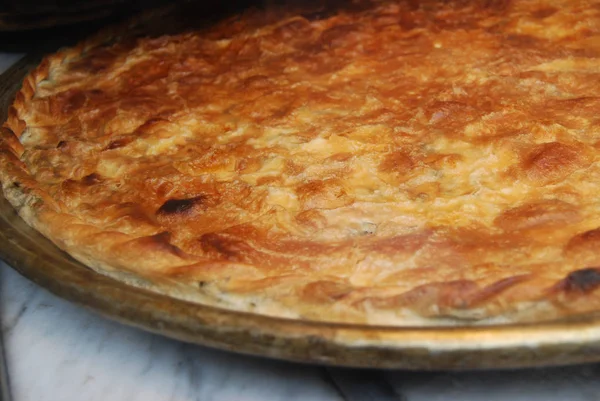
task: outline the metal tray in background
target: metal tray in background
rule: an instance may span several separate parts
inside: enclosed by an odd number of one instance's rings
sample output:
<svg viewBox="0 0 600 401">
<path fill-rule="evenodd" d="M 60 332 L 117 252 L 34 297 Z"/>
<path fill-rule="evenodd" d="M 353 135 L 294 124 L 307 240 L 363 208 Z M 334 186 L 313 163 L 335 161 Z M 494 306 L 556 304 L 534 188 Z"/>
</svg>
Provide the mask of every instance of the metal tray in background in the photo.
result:
<svg viewBox="0 0 600 401">
<path fill-rule="evenodd" d="M 59 296 L 84 306 L 106 317 L 159 334 L 185 341 L 237 352 L 296 361 L 359 367 L 421 369 L 473 369 L 548 366 L 600 361 L 600 315 L 587 315 L 572 319 L 548 322 L 495 326 L 423 327 L 387 327 L 341 324 L 284 319 L 227 310 L 188 302 L 129 286 L 97 273 L 71 258 L 21 220 L 7 201 L 0 195 L 0 257 L 26 277 Z M 0 77 L 0 121 L 4 121 L 8 107 L 23 78 L 40 60 L 41 54 L 32 54 L 19 62 Z M 169 26 L 172 30 L 173 24 L 153 24 L 151 15 L 139 23 L 142 30 L 146 27 Z M 166 15 L 157 13 L 163 23 Z M 177 14 L 170 14 L 169 18 L 177 20 Z"/>
</svg>

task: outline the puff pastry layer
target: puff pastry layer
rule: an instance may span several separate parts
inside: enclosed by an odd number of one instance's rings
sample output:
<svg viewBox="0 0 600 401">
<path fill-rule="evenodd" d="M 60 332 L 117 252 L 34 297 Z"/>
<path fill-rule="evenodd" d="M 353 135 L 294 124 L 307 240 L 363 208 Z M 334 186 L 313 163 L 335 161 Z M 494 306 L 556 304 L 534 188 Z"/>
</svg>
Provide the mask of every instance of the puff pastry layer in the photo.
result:
<svg viewBox="0 0 600 401">
<path fill-rule="evenodd" d="M 94 39 L 48 57 L 25 80 L 0 134 L 0 178 L 5 195 L 26 221 L 80 261 L 103 274 L 173 296 L 227 308 L 293 318 L 373 324 L 406 325 L 488 323 L 535 321 L 599 310 L 600 306 L 600 23 L 600 3 L 596 1 L 358 1 L 336 11 L 311 13 L 251 12 L 202 31 L 123 42 Z"/>
</svg>

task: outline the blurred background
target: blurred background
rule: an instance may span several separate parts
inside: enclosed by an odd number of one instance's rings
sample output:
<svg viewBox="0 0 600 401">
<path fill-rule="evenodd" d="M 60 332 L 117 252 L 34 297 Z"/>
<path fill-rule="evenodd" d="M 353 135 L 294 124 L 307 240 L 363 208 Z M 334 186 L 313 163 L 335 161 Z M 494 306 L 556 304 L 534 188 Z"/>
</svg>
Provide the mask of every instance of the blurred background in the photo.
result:
<svg viewBox="0 0 600 401">
<path fill-rule="evenodd" d="M 49 52 L 59 47 L 71 45 L 104 27 L 122 22 L 135 15 L 167 7 L 179 7 L 186 10 L 186 17 L 199 23 L 221 18 L 225 15 L 241 11 L 250 6 L 265 3 L 259 0 L 232 0 L 225 2 L 219 2 L 180 0 L 173 1 L 163 0 L 1 0 L 0 4 L 0 52 L 7 53 Z"/>
<path fill-rule="evenodd" d="M 134 1 L 122 0 L 96 0 L 92 1 L 78 0 L 52 0 L 48 1 L 38 0 L 4 0 L 0 5 L 0 30 L 7 31 L 26 30 L 96 20 L 116 15 L 129 13 L 143 7 L 143 3 L 158 3 L 155 1 L 142 2 L 138 0 Z"/>
<path fill-rule="evenodd" d="M 9 53 L 28 53 L 36 51 L 52 51 L 55 47 L 72 44 L 89 34 L 110 23 L 117 23 L 145 9 L 159 7 L 170 2 L 163 0 L 96 0 L 92 1 L 76 0 L 2 0 L 0 4 L 0 52 Z"/>
</svg>

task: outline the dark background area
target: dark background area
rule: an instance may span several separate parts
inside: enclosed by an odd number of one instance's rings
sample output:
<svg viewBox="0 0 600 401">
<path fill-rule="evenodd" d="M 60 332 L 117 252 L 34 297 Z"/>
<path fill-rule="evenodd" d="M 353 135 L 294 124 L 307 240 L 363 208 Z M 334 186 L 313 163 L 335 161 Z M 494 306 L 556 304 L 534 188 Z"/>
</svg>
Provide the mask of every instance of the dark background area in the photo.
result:
<svg viewBox="0 0 600 401">
<path fill-rule="evenodd" d="M 51 52 L 62 46 L 69 46 L 107 26 L 120 24 L 137 15 L 154 11 L 166 7 L 179 6 L 192 26 L 196 21 L 200 27 L 209 20 L 216 20 L 241 11 L 264 4 L 265 0 L 230 0 L 226 2 L 217 2 L 202 0 L 191 1 L 145 0 L 97 0 L 93 1 L 75 0 L 6 0 L 0 2 L 0 52 L 15 53 L 42 53 Z"/>
</svg>

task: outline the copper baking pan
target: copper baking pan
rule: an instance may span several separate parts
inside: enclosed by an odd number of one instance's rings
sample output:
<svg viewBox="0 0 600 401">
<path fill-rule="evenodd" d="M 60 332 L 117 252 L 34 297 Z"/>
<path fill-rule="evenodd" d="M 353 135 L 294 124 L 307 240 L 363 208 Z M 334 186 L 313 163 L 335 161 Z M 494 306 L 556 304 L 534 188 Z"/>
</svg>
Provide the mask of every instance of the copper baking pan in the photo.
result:
<svg viewBox="0 0 600 401">
<path fill-rule="evenodd" d="M 8 202 L 0 195 L 0 257 L 23 275 L 59 296 L 84 306 L 107 318 L 180 340 L 232 351 L 295 361 L 359 367 L 422 369 L 476 369 L 544 366 L 600 361 L 600 314 L 588 315 L 563 320 L 514 325 L 441 327 L 390 327 L 341 324 L 277 318 L 238 312 L 188 302 L 127 285 L 97 273 L 71 258 L 20 219 Z M 39 55 L 33 55 L 20 62 L 0 77 L 0 121 L 4 121 L 9 104 L 22 79 L 39 61 Z M 139 23 L 140 29 L 166 25 L 151 23 L 157 15 L 164 23 L 166 16 L 159 12 Z"/>
</svg>

